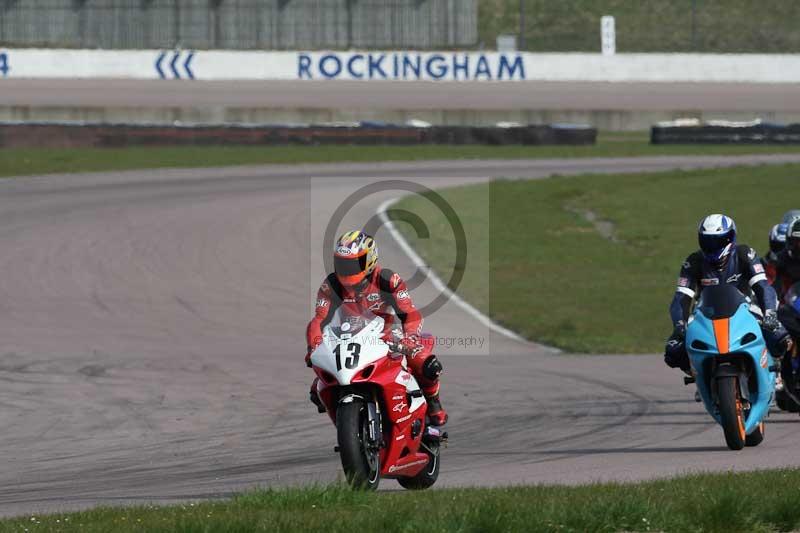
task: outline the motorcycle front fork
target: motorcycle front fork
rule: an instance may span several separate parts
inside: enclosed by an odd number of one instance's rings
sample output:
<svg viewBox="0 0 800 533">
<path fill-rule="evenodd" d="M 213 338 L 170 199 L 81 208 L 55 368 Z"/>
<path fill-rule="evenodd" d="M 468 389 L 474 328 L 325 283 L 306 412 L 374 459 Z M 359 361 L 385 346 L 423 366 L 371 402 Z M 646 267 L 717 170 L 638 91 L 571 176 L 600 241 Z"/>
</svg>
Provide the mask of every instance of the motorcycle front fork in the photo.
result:
<svg viewBox="0 0 800 533">
<path fill-rule="evenodd" d="M 369 428 L 369 441 L 377 450 L 385 446 L 382 429 L 381 418 L 377 397 L 373 394 L 373 398 L 367 402 L 368 428 Z"/>
</svg>

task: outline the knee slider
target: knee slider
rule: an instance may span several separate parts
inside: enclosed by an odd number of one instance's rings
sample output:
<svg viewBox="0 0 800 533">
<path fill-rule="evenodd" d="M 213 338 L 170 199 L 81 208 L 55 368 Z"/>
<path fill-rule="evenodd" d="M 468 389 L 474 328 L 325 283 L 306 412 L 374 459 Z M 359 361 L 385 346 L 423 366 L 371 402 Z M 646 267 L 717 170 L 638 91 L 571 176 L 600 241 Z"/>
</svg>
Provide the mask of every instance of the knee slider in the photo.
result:
<svg viewBox="0 0 800 533">
<path fill-rule="evenodd" d="M 435 355 L 432 355 L 426 359 L 423 365 L 422 372 L 425 378 L 432 381 L 436 381 L 439 377 L 443 370 L 443 367 L 441 363 Z"/>
</svg>

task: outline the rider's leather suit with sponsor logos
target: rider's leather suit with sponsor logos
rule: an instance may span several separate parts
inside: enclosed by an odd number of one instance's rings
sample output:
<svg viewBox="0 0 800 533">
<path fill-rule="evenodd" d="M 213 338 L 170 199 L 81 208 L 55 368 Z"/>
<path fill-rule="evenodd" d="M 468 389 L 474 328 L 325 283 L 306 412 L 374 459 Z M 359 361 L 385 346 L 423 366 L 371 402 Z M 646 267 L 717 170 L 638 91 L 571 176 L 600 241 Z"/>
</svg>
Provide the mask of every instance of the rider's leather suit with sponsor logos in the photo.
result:
<svg viewBox="0 0 800 533">
<path fill-rule="evenodd" d="M 318 290 L 314 316 L 307 327 L 307 342 L 310 350 L 322 342 L 322 329 L 328 319 L 340 305 L 351 309 L 355 315 L 367 310 L 385 319 L 384 334 L 387 339 L 391 338 L 391 331 L 395 326 L 395 316 L 399 319 L 404 335 L 410 338 L 419 338 L 423 321 L 423 317 L 412 301 L 406 284 L 398 274 L 388 269 L 378 266 L 358 289 L 354 290 L 339 283 L 335 274 L 328 275 Z M 422 339 L 419 350 L 407 358 L 409 370 L 419 382 L 426 397 L 434 397 L 438 392 L 441 367 L 432 352 L 433 344 Z"/>
<path fill-rule="evenodd" d="M 706 261 L 701 251 L 697 251 L 688 256 L 681 268 L 674 297 L 670 306 L 670 314 L 675 330 L 667 342 L 665 360 L 669 366 L 679 366 L 688 372 L 689 364 L 688 357 L 682 337 L 694 303 L 700 296 L 705 287 L 732 283 L 740 292 L 754 300 L 763 315 L 777 310 L 777 298 L 775 292 L 768 282 L 764 267 L 755 250 L 746 245 L 737 245 L 724 267 L 718 268 Z M 774 332 L 764 331 L 765 337 L 770 338 Z"/>
</svg>

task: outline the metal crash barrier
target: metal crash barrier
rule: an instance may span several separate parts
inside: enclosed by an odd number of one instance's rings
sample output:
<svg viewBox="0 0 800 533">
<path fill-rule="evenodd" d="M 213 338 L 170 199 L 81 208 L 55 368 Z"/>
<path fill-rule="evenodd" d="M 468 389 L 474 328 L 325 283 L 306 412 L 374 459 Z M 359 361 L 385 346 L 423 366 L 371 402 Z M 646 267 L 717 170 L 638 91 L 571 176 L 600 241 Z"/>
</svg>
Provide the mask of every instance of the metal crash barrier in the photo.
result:
<svg viewBox="0 0 800 533">
<path fill-rule="evenodd" d="M 684 119 L 675 121 L 659 123 L 651 128 L 651 144 L 793 144 L 800 143 L 800 124 L 791 124 L 787 125 L 768 123 L 757 120 L 746 122 L 720 121 L 713 121 L 701 122 L 695 119 Z"/>
<path fill-rule="evenodd" d="M 374 122 L 303 125 L 244 125 L 240 124 L 212 125 L 195 124 L 189 125 L 114 124 L 75 122 L 42 122 L 20 123 L 0 123 L 0 147 L 110 147 L 176 145 L 406 145 L 455 144 L 510 145 L 587 145 L 596 143 L 597 129 L 589 126 L 568 124 L 534 125 L 505 124 L 483 127 L 457 126 L 416 126 L 385 124 Z"/>
</svg>

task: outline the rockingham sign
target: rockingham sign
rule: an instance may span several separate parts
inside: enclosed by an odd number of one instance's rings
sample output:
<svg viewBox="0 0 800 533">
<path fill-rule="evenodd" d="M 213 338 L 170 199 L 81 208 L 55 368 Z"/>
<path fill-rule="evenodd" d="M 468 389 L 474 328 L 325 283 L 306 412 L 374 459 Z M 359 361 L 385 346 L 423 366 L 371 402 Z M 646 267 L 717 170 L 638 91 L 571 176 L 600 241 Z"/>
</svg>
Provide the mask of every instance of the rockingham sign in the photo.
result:
<svg viewBox="0 0 800 533">
<path fill-rule="evenodd" d="M 337 53 L 298 53 L 297 79 L 309 79 L 390 80 L 395 81 L 408 80 L 491 81 L 516 80 L 521 81 L 526 79 L 524 62 L 522 54 L 473 53 L 357 52 Z"/>
<path fill-rule="evenodd" d="M 800 55 L 724 54 L 623 54 L 495 52 L 336 51 L 290 52 L 199 50 L 130 50 L 0 49 L 0 80 L 19 78 L 82 79 L 89 78 L 205 81 L 220 80 L 293 80 L 326 81 L 348 80 L 369 82 L 384 81 L 474 82 L 575 81 L 618 82 L 721 82 L 800 83 Z"/>
<path fill-rule="evenodd" d="M 509 53 L 378 51 L 318 52 L 281 52 L 166 50 L 122 51 L 97 50 L 0 49 L 0 78 L 120 78 L 208 80 L 369 80 L 486 81 L 522 81 L 526 79 L 526 66 L 523 54 Z"/>
</svg>

